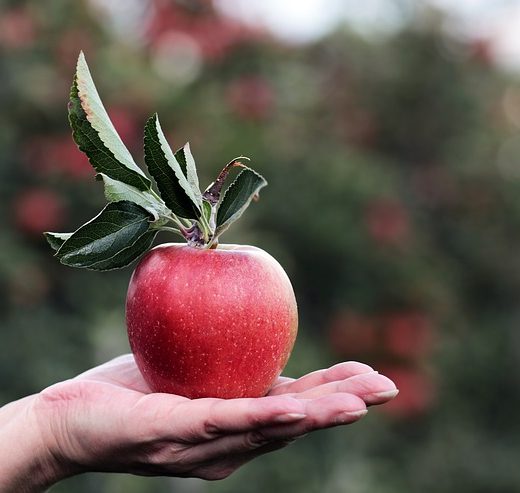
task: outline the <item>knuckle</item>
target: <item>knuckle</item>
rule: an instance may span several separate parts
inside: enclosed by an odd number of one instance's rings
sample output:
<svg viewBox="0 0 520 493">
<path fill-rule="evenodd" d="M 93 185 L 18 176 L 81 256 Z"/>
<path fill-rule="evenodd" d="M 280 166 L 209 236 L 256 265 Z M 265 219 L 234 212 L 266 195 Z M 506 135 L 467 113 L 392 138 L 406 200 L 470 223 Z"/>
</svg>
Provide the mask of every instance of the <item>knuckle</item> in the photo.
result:
<svg viewBox="0 0 520 493">
<path fill-rule="evenodd" d="M 220 430 L 210 415 L 203 420 L 202 425 L 202 432 L 205 438 L 210 439 L 214 438 L 220 434 Z"/>
<path fill-rule="evenodd" d="M 261 447 L 269 442 L 268 438 L 260 431 L 256 430 L 250 432 L 245 435 L 245 444 L 247 449 L 253 449 Z"/>
<path fill-rule="evenodd" d="M 79 381 L 74 383 L 72 380 L 67 380 L 52 385 L 39 392 L 38 397 L 38 404 L 44 407 L 68 406 L 72 402 L 84 399 L 90 396 L 91 392 L 91 387 L 88 382 Z"/>
<path fill-rule="evenodd" d="M 183 447 L 176 444 L 172 444 L 167 442 L 159 442 L 147 447 L 142 459 L 143 463 L 158 470 L 162 470 L 174 464 L 180 473 L 189 468 L 190 462 L 187 457 L 186 451 Z"/>
<path fill-rule="evenodd" d="M 212 402 L 206 414 L 202 419 L 200 423 L 200 433 L 204 439 L 213 439 L 221 434 L 221 430 L 217 423 L 218 409 L 217 410 L 218 401 L 214 401 L 216 402 Z"/>
</svg>

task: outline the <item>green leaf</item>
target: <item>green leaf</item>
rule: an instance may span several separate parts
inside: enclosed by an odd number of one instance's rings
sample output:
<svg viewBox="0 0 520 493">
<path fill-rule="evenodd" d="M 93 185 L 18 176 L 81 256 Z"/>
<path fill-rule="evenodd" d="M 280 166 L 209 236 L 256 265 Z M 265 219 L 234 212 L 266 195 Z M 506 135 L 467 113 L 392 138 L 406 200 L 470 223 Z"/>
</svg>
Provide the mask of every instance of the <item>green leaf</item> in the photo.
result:
<svg viewBox="0 0 520 493">
<path fill-rule="evenodd" d="M 98 262 L 89 266 L 88 269 L 92 270 L 103 271 L 116 269 L 125 267 L 139 258 L 147 252 L 151 247 L 158 232 L 157 230 L 150 230 L 138 238 L 134 244 L 124 249 L 109 259 L 104 261 Z"/>
<path fill-rule="evenodd" d="M 191 153 L 189 142 L 186 144 L 176 152 L 174 156 L 180 166 L 183 173 L 187 179 L 188 182 L 198 203 L 202 204 L 202 199 L 195 161 Z"/>
<path fill-rule="evenodd" d="M 150 214 L 140 206 L 128 201 L 122 201 L 108 204 L 97 216 L 74 232 L 70 238 L 65 241 L 56 254 L 63 264 L 75 267 L 89 268 L 111 259 L 125 249 L 131 246 L 150 229 Z"/>
<path fill-rule="evenodd" d="M 210 219 L 211 221 L 212 211 L 212 206 L 208 201 L 204 200 L 203 201 L 203 215 L 207 222 L 209 223 Z"/>
<path fill-rule="evenodd" d="M 106 199 L 110 202 L 130 201 L 142 207 L 153 215 L 154 219 L 155 220 L 159 219 L 159 215 L 168 215 L 168 210 L 163 201 L 157 198 L 150 191 L 142 191 L 128 184 L 115 180 L 104 174 L 100 173 L 98 176 L 104 181 L 104 190 Z"/>
<path fill-rule="evenodd" d="M 227 189 L 218 207 L 216 225 L 217 226 L 215 234 L 217 236 L 223 233 L 229 227 L 231 223 L 238 219 L 249 205 L 252 199 L 257 196 L 261 188 L 267 185 L 267 181 L 260 175 L 250 168 L 244 167 L 233 183 Z"/>
<path fill-rule="evenodd" d="M 63 245 L 63 243 L 71 237 L 73 233 L 61 233 L 49 232 L 45 232 L 44 235 L 47 241 L 53 250 L 56 251 Z"/>
<path fill-rule="evenodd" d="M 151 189 L 151 182 L 137 165 L 121 140 L 110 119 L 101 101 L 82 51 L 78 59 L 77 68 L 70 94 L 69 111 L 69 119 L 75 141 L 78 146 L 88 157 L 91 164 L 99 173 L 103 173 L 115 180 L 126 183 L 143 191 Z"/>
<path fill-rule="evenodd" d="M 213 206 L 217 205 L 220 200 L 222 188 L 227 177 L 232 168 L 236 167 L 247 168 L 244 164 L 239 161 L 239 159 L 245 159 L 249 160 L 249 158 L 244 156 L 239 156 L 228 163 L 220 172 L 215 181 L 210 184 L 206 189 L 203 194 L 203 198 L 209 202 Z"/>
<path fill-rule="evenodd" d="M 146 122 L 144 139 L 145 155 L 145 161 L 150 173 L 156 182 L 162 198 L 169 209 L 179 216 L 190 219 L 200 218 L 202 202 L 193 191 L 189 183 L 165 138 L 158 119 L 157 113 Z"/>
</svg>

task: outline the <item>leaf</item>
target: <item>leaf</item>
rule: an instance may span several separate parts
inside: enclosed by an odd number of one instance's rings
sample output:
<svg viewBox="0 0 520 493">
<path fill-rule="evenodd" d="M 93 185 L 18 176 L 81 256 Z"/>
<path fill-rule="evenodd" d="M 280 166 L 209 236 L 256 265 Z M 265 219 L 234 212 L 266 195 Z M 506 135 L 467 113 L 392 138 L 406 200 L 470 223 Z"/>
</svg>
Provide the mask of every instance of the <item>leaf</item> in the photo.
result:
<svg viewBox="0 0 520 493">
<path fill-rule="evenodd" d="M 225 181 L 229 173 L 233 167 L 238 167 L 247 168 L 244 164 L 237 160 L 242 158 L 248 160 L 250 159 L 244 156 L 241 156 L 234 159 L 227 164 L 221 171 L 214 182 L 213 182 L 208 186 L 203 194 L 203 198 L 209 202 L 214 207 L 219 201 L 221 196 L 221 192 Z"/>
<path fill-rule="evenodd" d="M 122 250 L 108 260 L 102 261 L 89 266 L 88 269 L 92 270 L 103 271 L 116 269 L 125 267 L 139 258 L 150 249 L 155 238 L 158 232 L 157 230 L 150 230 L 138 238 L 134 244 Z"/>
<path fill-rule="evenodd" d="M 108 204 L 97 216 L 74 232 L 70 238 L 65 241 L 56 254 L 62 263 L 70 266 L 88 268 L 107 261 L 135 243 L 143 235 L 148 232 L 150 225 L 150 214 L 141 207 L 131 202 L 122 201 Z"/>
<path fill-rule="evenodd" d="M 208 224 L 211 219 L 213 207 L 212 206 L 208 201 L 204 200 L 203 201 L 203 215 L 207 222 L 208 222 Z"/>
<path fill-rule="evenodd" d="M 91 164 L 99 173 L 103 173 L 116 180 L 129 184 L 143 191 L 151 189 L 151 182 L 137 165 L 121 140 L 110 119 L 101 101 L 82 51 L 78 59 L 77 68 L 70 95 L 69 110 L 69 119 L 75 141 L 78 146 L 88 157 Z"/>
<path fill-rule="evenodd" d="M 73 233 L 61 233 L 49 232 L 45 232 L 44 235 L 47 241 L 53 250 L 56 251 L 63 245 L 63 243 L 71 237 Z"/>
<path fill-rule="evenodd" d="M 165 138 L 158 119 L 157 113 L 146 122 L 144 139 L 145 155 L 145 161 L 150 173 L 156 182 L 162 198 L 169 209 L 179 216 L 190 219 L 196 219 L 200 217 L 201 200 L 197 198 Z"/>
<path fill-rule="evenodd" d="M 181 168 L 199 204 L 203 203 L 202 202 L 202 195 L 200 191 L 200 187 L 197 173 L 195 161 L 191 153 L 190 147 L 189 143 L 186 143 L 183 148 L 181 148 L 176 152 L 174 156 Z"/>
<path fill-rule="evenodd" d="M 267 181 L 260 175 L 253 170 L 246 167 L 237 177 L 233 183 L 227 189 L 218 207 L 216 225 L 217 226 L 215 234 L 217 236 L 223 233 L 229 227 L 231 223 L 238 219 L 249 205 L 252 199 L 259 194 L 260 189 L 267 185 Z"/>
<path fill-rule="evenodd" d="M 102 172 L 97 176 L 100 176 L 104 183 L 104 190 L 106 199 L 110 202 L 129 201 L 134 203 L 142 207 L 153 215 L 155 220 L 159 219 L 159 216 L 168 214 L 167 208 L 163 201 L 157 198 L 148 191 L 142 191 L 128 184 L 115 180 L 104 174 Z"/>
</svg>

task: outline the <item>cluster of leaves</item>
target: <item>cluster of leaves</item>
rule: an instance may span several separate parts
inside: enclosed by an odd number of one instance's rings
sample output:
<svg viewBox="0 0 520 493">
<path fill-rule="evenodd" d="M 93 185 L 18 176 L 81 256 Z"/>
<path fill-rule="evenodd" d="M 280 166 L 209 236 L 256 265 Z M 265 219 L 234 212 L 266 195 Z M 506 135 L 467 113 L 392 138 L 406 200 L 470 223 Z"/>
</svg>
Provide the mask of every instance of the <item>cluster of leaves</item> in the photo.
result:
<svg viewBox="0 0 520 493">
<path fill-rule="evenodd" d="M 226 165 L 214 182 L 202 193 L 200 189 L 195 162 L 188 143 L 174 153 L 170 147 L 161 128 L 157 114 L 153 115 L 146 124 L 144 134 L 144 150 L 146 166 L 157 185 L 158 192 L 153 189 L 152 182 L 135 162 L 116 131 L 99 97 L 83 53 L 80 54 L 69 100 L 69 119 L 74 139 L 80 150 L 85 153 L 104 184 L 105 196 L 109 203 L 98 215 L 72 233 L 44 233 L 61 264 L 95 270 L 109 270 L 124 267 L 137 259 L 150 249 L 159 230 L 171 231 L 184 237 L 190 246 L 202 248 L 215 248 L 222 233 L 239 217 L 267 183 L 263 177 L 242 163 L 236 158 Z M 241 167 L 241 171 L 223 194 L 222 189 L 226 178 L 233 167 Z"/>
</svg>

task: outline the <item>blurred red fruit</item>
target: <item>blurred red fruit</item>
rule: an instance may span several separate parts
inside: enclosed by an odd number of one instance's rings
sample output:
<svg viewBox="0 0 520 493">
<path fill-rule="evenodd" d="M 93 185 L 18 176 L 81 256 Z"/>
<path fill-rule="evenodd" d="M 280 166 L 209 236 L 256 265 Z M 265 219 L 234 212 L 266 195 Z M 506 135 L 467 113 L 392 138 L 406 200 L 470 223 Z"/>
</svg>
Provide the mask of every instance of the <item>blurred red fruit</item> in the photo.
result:
<svg viewBox="0 0 520 493">
<path fill-rule="evenodd" d="M 273 111 L 275 101 L 274 94 L 271 84 L 265 78 L 255 75 L 243 76 L 231 82 L 227 91 L 227 101 L 232 111 L 239 117 L 246 120 L 262 120 L 268 117 Z"/>
<path fill-rule="evenodd" d="M 36 37 L 36 32 L 34 20 L 28 12 L 20 7 L 3 13 L 0 17 L 0 44 L 10 49 L 20 49 L 28 47 L 32 45 Z"/>
<path fill-rule="evenodd" d="M 53 174 L 57 172 L 75 179 L 81 179 L 94 176 L 94 171 L 85 155 L 79 150 L 69 134 L 65 135 L 41 138 L 36 139 L 30 142 L 26 150 L 24 158 L 29 168 L 46 175 Z"/>
<path fill-rule="evenodd" d="M 387 315 L 383 319 L 382 325 L 383 333 L 383 338 L 388 352 L 396 356 L 408 358 L 415 358 L 425 356 L 432 348 L 434 340 L 433 328 L 430 319 L 425 315 L 418 312 L 404 312 Z"/>
<path fill-rule="evenodd" d="M 433 404 L 435 400 L 435 386 L 431 376 L 418 369 L 403 367 L 392 366 L 378 369 L 385 375 L 394 381 L 399 390 L 399 395 L 392 401 L 381 407 L 382 411 L 397 418 L 408 418 L 419 417 L 427 412 Z"/>
<path fill-rule="evenodd" d="M 494 62 L 494 49 L 492 41 L 489 39 L 483 38 L 472 40 L 469 49 L 470 57 L 477 62 L 486 67 L 492 66 Z"/>
<path fill-rule="evenodd" d="M 377 199 L 368 205 L 365 216 L 366 227 L 370 236 L 379 244 L 394 246 L 400 246 L 405 244 L 409 237 L 410 229 L 410 222 L 408 213 L 404 206 L 396 199 Z"/>
<path fill-rule="evenodd" d="M 138 126 L 134 115 L 126 109 L 119 107 L 113 107 L 115 106 L 107 108 L 107 111 L 113 124 L 126 146 L 132 148 L 142 144 L 142 138 L 141 131 Z"/>
<path fill-rule="evenodd" d="M 346 311 L 338 314 L 333 320 L 330 326 L 329 333 L 329 341 L 333 351 L 337 354 L 345 357 L 349 357 L 372 351 L 377 345 L 377 333 L 375 325 L 371 319 L 363 315 L 350 311 Z"/>
<path fill-rule="evenodd" d="M 43 189 L 32 189 L 23 192 L 18 196 L 13 205 L 16 224 L 22 231 L 30 234 L 39 235 L 46 231 L 58 229 L 62 224 L 64 219 L 65 211 L 64 205 L 60 199 L 54 192 Z"/>
<path fill-rule="evenodd" d="M 196 5 L 189 1 L 183 6 L 175 2 L 154 1 L 154 15 L 149 21 L 146 35 L 150 40 L 153 47 L 165 32 L 173 31 L 185 34 L 193 38 L 199 47 L 203 58 L 210 61 L 217 61 L 225 57 L 235 47 L 253 40 L 259 40 L 267 37 L 266 31 L 251 27 L 217 13 L 210 2 Z"/>
</svg>

